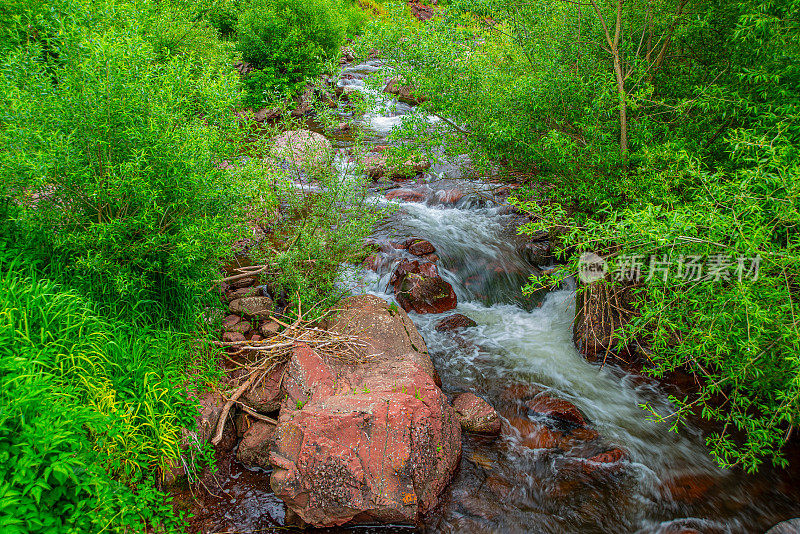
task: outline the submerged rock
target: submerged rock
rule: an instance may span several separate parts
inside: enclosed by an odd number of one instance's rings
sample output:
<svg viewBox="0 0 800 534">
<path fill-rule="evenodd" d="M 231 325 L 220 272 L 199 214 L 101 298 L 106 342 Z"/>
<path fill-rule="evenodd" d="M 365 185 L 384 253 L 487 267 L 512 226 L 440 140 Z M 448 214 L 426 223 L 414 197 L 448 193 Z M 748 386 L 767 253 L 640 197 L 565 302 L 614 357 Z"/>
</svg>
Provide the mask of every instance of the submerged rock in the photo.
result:
<svg viewBox="0 0 800 534">
<path fill-rule="evenodd" d="M 323 356 L 305 345 L 296 347 L 284 380 L 285 399 L 275 434 L 275 444 L 269 456 L 274 471 L 271 480 L 272 489 L 303 521 L 317 527 L 337 526 L 351 521 L 414 524 L 438 502 L 438 496 L 450 479 L 457 465 L 461 450 L 460 425 L 444 394 L 433 382 L 431 358 L 417 350 L 398 354 L 420 336 L 405 314 L 392 311 L 380 298 L 364 296 L 345 300 L 339 307 L 343 309 L 330 328 L 345 330 L 360 329 L 371 346 L 364 351 L 372 356 L 349 362 Z M 399 332 L 399 341 L 384 338 L 388 332 Z M 376 345 L 385 349 L 381 352 L 372 352 Z"/>
<path fill-rule="evenodd" d="M 461 328 L 465 328 L 477 326 L 476 322 L 465 315 L 457 313 L 439 321 L 434 328 L 439 331 L 452 331 Z"/>
<path fill-rule="evenodd" d="M 472 432 L 491 434 L 499 434 L 501 430 L 501 420 L 499 415 L 489 403 L 482 399 L 471 393 L 463 393 L 454 399 L 453 407 L 464 430 Z"/>
<path fill-rule="evenodd" d="M 545 395 L 540 395 L 535 398 L 526 402 L 527 407 L 532 411 L 570 423 L 579 426 L 586 426 L 586 421 L 583 415 L 578 408 L 571 403 L 565 400 Z"/>
<path fill-rule="evenodd" d="M 800 518 L 795 518 L 780 523 L 771 528 L 766 534 L 800 534 Z"/>
</svg>

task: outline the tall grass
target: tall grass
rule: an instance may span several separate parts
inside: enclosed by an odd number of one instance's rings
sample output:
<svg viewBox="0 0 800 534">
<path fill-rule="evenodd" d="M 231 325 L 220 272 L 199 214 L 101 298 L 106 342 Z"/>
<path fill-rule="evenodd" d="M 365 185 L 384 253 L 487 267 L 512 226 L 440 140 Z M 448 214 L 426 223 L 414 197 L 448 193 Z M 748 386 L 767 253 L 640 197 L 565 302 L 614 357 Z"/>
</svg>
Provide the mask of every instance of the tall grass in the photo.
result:
<svg viewBox="0 0 800 534">
<path fill-rule="evenodd" d="M 163 495 L 155 489 L 154 467 L 165 467 L 178 457 L 183 426 L 192 426 L 195 409 L 181 384 L 188 358 L 185 339 L 173 332 L 160 331 L 113 321 L 97 315 L 95 307 L 75 292 L 40 276 L 19 257 L 0 262 L 0 529 L 4 532 L 78 532 L 139 530 L 157 517 L 163 528 L 174 529 L 179 523 Z"/>
</svg>

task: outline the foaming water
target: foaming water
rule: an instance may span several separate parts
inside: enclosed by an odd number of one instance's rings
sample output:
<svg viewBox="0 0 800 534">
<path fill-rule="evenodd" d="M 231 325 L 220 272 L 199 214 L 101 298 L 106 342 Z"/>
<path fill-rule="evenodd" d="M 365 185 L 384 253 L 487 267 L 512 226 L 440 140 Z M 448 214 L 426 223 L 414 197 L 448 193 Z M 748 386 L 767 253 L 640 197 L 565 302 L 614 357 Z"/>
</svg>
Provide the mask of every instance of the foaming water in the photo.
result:
<svg viewBox="0 0 800 534">
<path fill-rule="evenodd" d="M 416 259 L 398 245 L 409 237 L 425 238 L 435 246 L 439 274 L 452 285 L 458 298 L 457 309 L 443 314 L 409 314 L 424 337 L 448 396 L 470 390 L 494 404 L 505 421 L 503 434 L 495 440 L 465 434 L 462 465 L 441 504 L 420 529 L 432 532 L 598 532 L 675 533 L 680 532 L 725 533 L 763 532 L 770 525 L 800 511 L 795 495 L 764 477 L 756 478 L 718 468 L 705 447 L 702 431 L 690 425 L 672 433 L 667 424 L 650 421 L 641 405 L 648 404 L 664 415 L 674 410 L 659 383 L 614 367 L 589 364 L 575 348 L 571 335 L 575 304 L 574 284 L 568 282 L 556 290 L 523 298 L 520 287 L 540 271 L 520 249 L 515 230 L 518 220 L 499 202 L 486 201 L 492 185 L 479 182 L 438 180 L 427 177 L 398 187 L 417 193 L 415 201 L 389 199 L 378 193 L 380 203 L 398 208 L 375 230 L 374 239 L 382 245 L 375 271 L 349 271 L 352 293 L 368 292 L 394 302 L 388 278 L 401 259 Z M 557 449 L 532 447 L 508 420 L 516 414 L 508 393 L 516 389 L 529 388 L 575 404 L 600 437 L 589 444 L 579 443 Z M 362 119 L 365 126 L 383 135 L 400 122 L 406 110 L 393 107 L 390 99 L 383 99 L 382 108 Z M 441 319 L 457 311 L 475 321 L 477 326 L 453 332 L 435 329 Z M 585 460 L 594 454 L 615 449 L 625 450 L 625 460 L 609 465 Z M 439 178 L 459 175 L 456 166 L 443 161 L 433 166 Z M 446 192 L 457 201 L 443 202 Z M 453 187 L 464 195 L 452 196 Z"/>
</svg>

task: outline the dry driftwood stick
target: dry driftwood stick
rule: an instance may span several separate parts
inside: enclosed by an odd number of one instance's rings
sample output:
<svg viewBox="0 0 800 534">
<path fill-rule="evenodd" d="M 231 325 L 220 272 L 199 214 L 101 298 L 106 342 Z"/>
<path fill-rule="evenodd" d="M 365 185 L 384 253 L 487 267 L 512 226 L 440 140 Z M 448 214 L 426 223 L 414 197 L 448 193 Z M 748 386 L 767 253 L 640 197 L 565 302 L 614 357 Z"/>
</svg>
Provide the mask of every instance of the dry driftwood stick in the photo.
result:
<svg viewBox="0 0 800 534">
<path fill-rule="evenodd" d="M 211 443 L 216 446 L 221 441 L 227 418 L 231 408 L 237 400 L 248 388 L 252 384 L 256 377 L 263 373 L 257 372 L 253 372 L 248 379 L 242 384 L 237 389 L 225 404 L 217 425 L 216 433 Z"/>
</svg>

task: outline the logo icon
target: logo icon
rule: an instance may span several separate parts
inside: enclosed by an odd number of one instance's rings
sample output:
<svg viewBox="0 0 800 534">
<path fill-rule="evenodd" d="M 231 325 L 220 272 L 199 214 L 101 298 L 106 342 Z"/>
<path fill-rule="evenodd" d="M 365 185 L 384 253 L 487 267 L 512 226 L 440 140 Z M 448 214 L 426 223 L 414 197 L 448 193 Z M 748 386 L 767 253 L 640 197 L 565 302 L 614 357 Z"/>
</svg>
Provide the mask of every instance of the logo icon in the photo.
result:
<svg viewBox="0 0 800 534">
<path fill-rule="evenodd" d="M 585 252 L 580 257 L 578 265 L 578 273 L 581 281 L 588 284 L 605 278 L 608 268 L 606 261 L 597 254 L 590 252 Z"/>
</svg>

